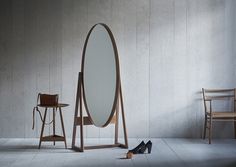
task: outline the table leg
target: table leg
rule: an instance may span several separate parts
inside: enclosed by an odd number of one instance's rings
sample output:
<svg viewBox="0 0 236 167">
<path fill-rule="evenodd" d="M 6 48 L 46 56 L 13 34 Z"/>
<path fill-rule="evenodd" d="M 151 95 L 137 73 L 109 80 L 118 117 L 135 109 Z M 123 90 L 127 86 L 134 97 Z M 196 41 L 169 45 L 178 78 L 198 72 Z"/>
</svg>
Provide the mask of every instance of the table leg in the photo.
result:
<svg viewBox="0 0 236 167">
<path fill-rule="evenodd" d="M 53 138 L 54 136 L 55 137 L 55 113 L 55 108 L 53 108 Z M 55 138 L 54 139 L 53 143 L 54 143 L 55 146 Z"/>
<path fill-rule="evenodd" d="M 40 137 L 39 148 L 38 146 L 39 150 L 41 146 L 41 142 L 43 141 L 41 141 L 43 137 L 43 135 L 45 123 L 47 112 L 47 108 L 45 108 L 45 111 L 42 125 L 41 129 L 41 133 Z"/>
<path fill-rule="evenodd" d="M 64 126 L 63 118 L 62 114 L 61 107 L 59 107 L 60 116 L 61 120 L 61 124 L 64 138 L 65 146 L 65 148 L 67 148 L 66 139 L 65 131 Z"/>
</svg>

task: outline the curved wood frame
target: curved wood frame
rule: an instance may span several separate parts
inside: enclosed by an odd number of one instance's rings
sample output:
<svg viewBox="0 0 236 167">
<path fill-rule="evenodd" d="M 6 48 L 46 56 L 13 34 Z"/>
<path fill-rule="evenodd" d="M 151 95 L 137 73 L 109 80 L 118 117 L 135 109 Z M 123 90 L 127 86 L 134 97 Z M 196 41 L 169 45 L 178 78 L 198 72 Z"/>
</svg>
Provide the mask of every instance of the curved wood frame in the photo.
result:
<svg viewBox="0 0 236 167">
<path fill-rule="evenodd" d="M 88 41 L 91 34 L 93 30 L 97 25 L 101 25 L 105 28 L 109 35 L 112 43 L 115 58 L 116 66 L 116 86 L 115 95 L 112 107 L 112 110 L 108 119 L 106 123 L 102 126 L 100 127 L 105 127 L 110 123 L 115 112 L 116 105 L 117 101 L 120 84 L 120 74 L 119 61 L 117 48 L 114 37 L 110 29 L 106 24 L 102 23 L 97 23 L 91 28 L 87 35 L 84 46 L 82 56 L 82 63 L 81 70 L 84 75 L 84 66 L 86 50 Z M 84 89 L 84 82 L 82 85 L 83 89 L 84 103 L 88 116 L 91 122 L 96 126 L 89 112 L 88 105 L 87 107 L 86 95 Z"/>
<path fill-rule="evenodd" d="M 120 76 L 120 70 L 119 65 L 118 52 L 114 37 L 111 31 L 107 25 L 103 23 L 98 23 L 93 26 L 88 33 L 85 42 L 82 55 L 82 61 L 81 72 L 79 73 L 77 91 L 75 109 L 74 122 L 72 140 L 72 149 L 77 150 L 83 152 L 85 148 L 86 149 L 107 148 L 113 147 L 117 147 L 128 148 L 128 143 L 126 127 L 124 111 L 123 100 L 121 85 Z M 102 127 L 106 127 L 109 124 L 115 124 L 115 137 L 114 144 L 103 145 L 93 146 L 84 146 L 83 126 L 86 125 L 94 125 L 96 126 L 93 121 L 91 116 L 90 116 L 85 96 L 84 85 L 84 81 L 83 77 L 84 67 L 85 56 L 88 40 L 92 31 L 97 25 L 102 25 L 107 31 L 110 37 L 113 47 L 115 57 L 116 65 L 116 90 L 111 113 L 107 121 Z M 124 139 L 125 142 L 126 143 L 122 144 L 118 142 L 119 116 L 119 112 L 121 112 L 122 116 L 123 125 Z M 80 147 L 75 146 L 76 136 L 76 127 L 80 125 Z M 85 106 L 86 112 L 88 116 L 86 117 L 83 116 L 83 105 Z M 78 114 L 78 110 L 80 111 Z M 78 116 L 79 113 L 79 118 Z"/>
</svg>

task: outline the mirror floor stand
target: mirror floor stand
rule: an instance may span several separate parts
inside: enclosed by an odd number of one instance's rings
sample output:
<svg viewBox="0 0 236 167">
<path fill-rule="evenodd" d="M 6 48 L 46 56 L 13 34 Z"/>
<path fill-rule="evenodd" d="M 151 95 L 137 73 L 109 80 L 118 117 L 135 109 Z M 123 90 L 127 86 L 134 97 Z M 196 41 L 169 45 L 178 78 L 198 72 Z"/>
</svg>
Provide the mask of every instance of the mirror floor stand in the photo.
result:
<svg viewBox="0 0 236 167">
<path fill-rule="evenodd" d="M 116 110 L 114 115 L 110 123 L 111 124 L 115 124 L 115 135 L 114 144 L 101 145 L 89 146 L 84 146 L 84 137 L 83 126 L 86 125 L 94 125 L 91 121 L 88 116 L 83 116 L 83 76 L 82 72 L 79 73 L 78 82 L 75 110 L 74 121 L 73 129 L 72 142 L 72 149 L 76 151 L 84 152 L 85 149 L 91 149 L 104 148 L 119 147 L 124 148 L 128 148 L 128 143 L 126 127 L 124 111 L 123 100 L 121 87 L 121 83 L 119 87 L 119 91 L 117 101 Z M 119 112 L 121 112 L 122 120 L 123 124 L 124 140 L 124 144 L 120 143 L 119 143 L 118 139 L 119 123 Z M 80 126 L 80 145 L 79 147 L 75 145 L 76 141 L 76 134 L 77 126 Z M 78 110 L 79 112 L 79 117 L 78 114 Z"/>
</svg>

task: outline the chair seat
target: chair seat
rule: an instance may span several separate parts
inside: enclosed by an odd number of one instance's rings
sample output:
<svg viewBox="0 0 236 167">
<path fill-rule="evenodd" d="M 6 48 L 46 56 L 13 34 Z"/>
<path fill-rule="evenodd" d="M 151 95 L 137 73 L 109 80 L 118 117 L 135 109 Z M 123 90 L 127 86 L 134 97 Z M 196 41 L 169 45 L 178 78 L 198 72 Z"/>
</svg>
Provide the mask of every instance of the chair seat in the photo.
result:
<svg viewBox="0 0 236 167">
<path fill-rule="evenodd" d="M 236 112 L 212 112 L 212 117 L 215 118 L 236 118 Z"/>
</svg>

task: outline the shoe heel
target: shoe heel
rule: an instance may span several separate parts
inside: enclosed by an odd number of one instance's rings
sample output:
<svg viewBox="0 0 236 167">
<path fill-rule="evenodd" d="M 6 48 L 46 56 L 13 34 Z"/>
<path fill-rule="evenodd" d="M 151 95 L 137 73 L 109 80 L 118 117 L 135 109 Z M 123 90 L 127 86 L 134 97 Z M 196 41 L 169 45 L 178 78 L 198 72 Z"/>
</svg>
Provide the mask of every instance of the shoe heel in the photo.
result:
<svg viewBox="0 0 236 167">
<path fill-rule="evenodd" d="M 152 144 L 147 147 L 148 149 L 148 153 L 150 154 L 152 149 Z"/>
<path fill-rule="evenodd" d="M 148 152 L 150 155 L 152 148 L 152 141 L 151 143 L 150 139 L 146 145 L 148 145 L 146 147 L 148 148 Z"/>
</svg>

